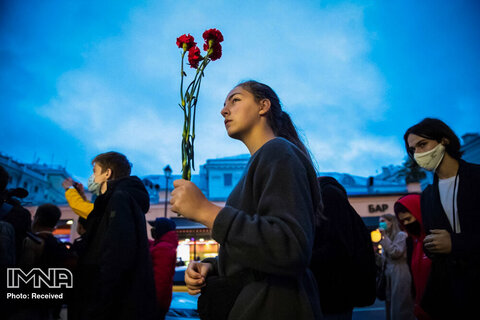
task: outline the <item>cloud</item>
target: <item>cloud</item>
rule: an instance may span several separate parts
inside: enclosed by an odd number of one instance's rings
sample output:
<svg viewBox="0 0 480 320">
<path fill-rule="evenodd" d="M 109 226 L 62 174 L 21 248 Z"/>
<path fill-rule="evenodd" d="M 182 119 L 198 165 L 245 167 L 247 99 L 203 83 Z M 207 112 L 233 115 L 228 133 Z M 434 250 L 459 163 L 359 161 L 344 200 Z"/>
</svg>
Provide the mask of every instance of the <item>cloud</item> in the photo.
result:
<svg viewBox="0 0 480 320">
<path fill-rule="evenodd" d="M 192 33 L 200 44 L 202 31 L 213 26 L 224 32 L 224 57 L 208 66 L 202 86 L 198 108 L 196 150 L 197 169 L 206 159 L 245 153 L 246 149 L 240 142 L 229 139 L 226 134 L 220 112 L 226 93 L 239 81 L 253 78 L 271 85 L 282 99 L 285 107 L 305 136 L 319 165 L 319 171 L 338 171 L 366 175 L 400 157 L 401 147 L 393 138 L 364 134 L 365 123 L 380 119 L 387 107 L 384 97 L 385 85 L 380 72 L 368 58 L 369 48 L 369 35 L 364 26 L 363 8 L 355 5 L 342 5 L 319 8 L 311 6 L 298 6 L 296 2 L 282 3 L 245 1 L 241 7 L 235 4 L 221 5 L 215 2 L 202 4 L 202 10 L 192 10 L 190 2 L 178 1 L 174 4 L 158 2 L 132 9 L 129 19 L 123 24 L 123 33 L 97 42 L 84 53 L 84 66 L 61 75 L 57 83 L 57 95 L 48 103 L 38 109 L 39 113 L 51 119 L 68 132 L 98 152 L 116 148 L 128 154 L 141 174 L 158 173 L 168 162 L 177 173 L 180 169 L 180 144 L 182 113 L 178 106 L 179 96 L 179 53 L 175 46 L 175 38 L 183 33 Z M 186 70 L 191 78 L 193 70 Z"/>
</svg>

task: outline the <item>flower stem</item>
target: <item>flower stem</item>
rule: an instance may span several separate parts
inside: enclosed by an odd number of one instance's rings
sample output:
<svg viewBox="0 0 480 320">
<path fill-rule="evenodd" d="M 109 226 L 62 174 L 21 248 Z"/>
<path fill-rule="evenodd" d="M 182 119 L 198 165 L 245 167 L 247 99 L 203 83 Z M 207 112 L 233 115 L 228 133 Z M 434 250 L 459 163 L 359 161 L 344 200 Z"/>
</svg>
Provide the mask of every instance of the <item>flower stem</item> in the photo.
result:
<svg viewBox="0 0 480 320">
<path fill-rule="evenodd" d="M 182 179 L 191 180 L 191 169 L 195 170 L 194 161 L 194 151 L 195 129 L 196 106 L 200 89 L 201 81 L 204 75 L 204 70 L 210 61 L 209 57 L 210 53 L 207 54 L 200 65 L 197 69 L 195 76 L 191 83 L 187 87 L 184 93 L 183 88 L 183 84 L 184 70 L 183 72 L 184 52 L 182 58 L 181 70 L 182 74 L 181 83 L 181 98 L 184 114 L 184 124 L 182 136 Z"/>
</svg>

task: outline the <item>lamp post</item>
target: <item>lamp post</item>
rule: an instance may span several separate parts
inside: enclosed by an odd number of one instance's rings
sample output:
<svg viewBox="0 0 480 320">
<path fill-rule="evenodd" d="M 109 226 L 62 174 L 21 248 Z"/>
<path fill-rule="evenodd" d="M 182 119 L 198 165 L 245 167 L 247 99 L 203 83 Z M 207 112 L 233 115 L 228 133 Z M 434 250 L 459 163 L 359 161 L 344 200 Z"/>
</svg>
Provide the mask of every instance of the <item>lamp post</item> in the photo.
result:
<svg viewBox="0 0 480 320">
<path fill-rule="evenodd" d="M 168 202 L 167 204 L 168 192 L 168 181 L 171 176 L 172 172 L 172 170 L 170 166 L 168 165 L 163 169 L 166 181 L 165 192 L 165 200 L 164 217 L 167 218 L 167 208 Z"/>
</svg>

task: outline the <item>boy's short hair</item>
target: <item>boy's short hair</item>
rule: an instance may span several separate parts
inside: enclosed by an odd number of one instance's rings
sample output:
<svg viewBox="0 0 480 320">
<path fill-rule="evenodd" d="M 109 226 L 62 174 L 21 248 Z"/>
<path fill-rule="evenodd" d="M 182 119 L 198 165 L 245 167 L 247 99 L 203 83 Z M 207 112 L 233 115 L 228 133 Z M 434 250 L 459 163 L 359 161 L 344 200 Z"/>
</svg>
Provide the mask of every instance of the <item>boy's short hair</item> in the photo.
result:
<svg viewBox="0 0 480 320">
<path fill-rule="evenodd" d="M 130 176 L 132 164 L 128 160 L 125 155 L 113 151 L 103 153 L 96 156 L 92 161 L 92 165 L 97 164 L 101 167 L 103 173 L 106 169 L 111 169 L 112 173 L 111 180 L 112 180 L 128 176 Z"/>
<path fill-rule="evenodd" d="M 55 227 L 59 220 L 61 216 L 61 211 L 56 205 L 48 203 L 46 204 L 40 205 L 37 209 L 35 214 L 36 220 L 37 225 L 44 227 L 53 228 Z"/>
</svg>

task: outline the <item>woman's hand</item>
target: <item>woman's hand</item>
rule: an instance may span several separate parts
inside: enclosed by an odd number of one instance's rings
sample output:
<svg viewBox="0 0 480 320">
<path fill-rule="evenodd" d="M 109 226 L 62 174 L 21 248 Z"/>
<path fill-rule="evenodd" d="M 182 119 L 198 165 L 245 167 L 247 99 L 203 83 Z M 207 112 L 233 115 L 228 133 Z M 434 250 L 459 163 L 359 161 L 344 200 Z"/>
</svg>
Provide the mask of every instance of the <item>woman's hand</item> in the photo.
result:
<svg viewBox="0 0 480 320">
<path fill-rule="evenodd" d="M 424 240 L 424 245 L 427 250 L 432 253 L 447 254 L 451 253 L 452 246 L 450 233 L 446 230 L 442 229 L 432 229 L 430 235 L 426 236 Z"/>
<path fill-rule="evenodd" d="M 382 228 L 380 228 L 378 229 L 381 235 L 382 240 L 384 237 L 385 239 L 386 231 L 386 230 Z"/>
<path fill-rule="evenodd" d="M 212 264 L 193 261 L 189 263 L 189 264 L 185 273 L 185 281 L 189 294 L 194 295 L 201 293 L 201 288 L 205 286 L 205 280 L 208 274 L 212 268 Z"/>
<path fill-rule="evenodd" d="M 184 216 L 185 217 L 199 222 L 211 229 L 213 227 L 213 223 L 221 208 L 215 205 L 209 201 L 195 184 L 190 181 L 182 179 L 174 180 L 174 189 L 171 194 L 170 204 L 172 205 L 171 210 Z"/>
</svg>

